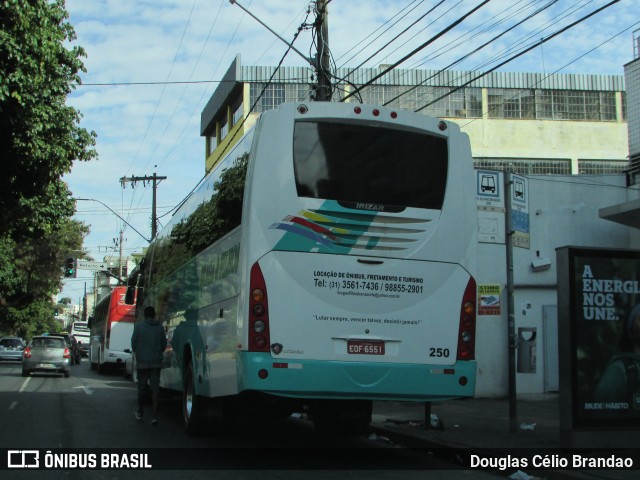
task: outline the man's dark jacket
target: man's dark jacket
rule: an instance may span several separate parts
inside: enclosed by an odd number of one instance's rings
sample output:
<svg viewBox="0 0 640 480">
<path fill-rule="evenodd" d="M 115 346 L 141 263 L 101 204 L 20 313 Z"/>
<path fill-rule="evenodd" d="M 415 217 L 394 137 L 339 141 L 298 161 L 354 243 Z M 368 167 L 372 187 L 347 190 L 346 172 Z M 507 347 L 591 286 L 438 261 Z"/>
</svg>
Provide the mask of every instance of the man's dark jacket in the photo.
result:
<svg viewBox="0 0 640 480">
<path fill-rule="evenodd" d="M 167 345 L 167 339 L 162 325 L 154 319 L 145 317 L 144 321 L 136 322 L 131 340 L 132 351 L 136 354 L 136 369 L 153 368 L 161 368 L 162 364 L 163 353 Z"/>
</svg>

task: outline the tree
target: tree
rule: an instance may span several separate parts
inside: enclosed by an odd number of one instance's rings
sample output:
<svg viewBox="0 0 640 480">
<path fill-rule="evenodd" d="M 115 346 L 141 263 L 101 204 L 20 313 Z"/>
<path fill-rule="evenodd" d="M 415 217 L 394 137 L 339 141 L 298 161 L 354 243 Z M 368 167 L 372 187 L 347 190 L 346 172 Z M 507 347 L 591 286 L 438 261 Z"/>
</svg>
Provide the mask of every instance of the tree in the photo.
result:
<svg viewBox="0 0 640 480">
<path fill-rule="evenodd" d="M 51 316 L 51 299 L 62 287 L 62 267 L 68 252 L 80 249 L 84 238 L 89 233 L 89 228 L 81 222 L 65 218 L 54 231 L 46 233 L 40 238 L 21 242 L 17 242 L 7 236 L 0 237 L 0 329 L 12 330 L 14 325 L 32 318 L 34 322 L 44 323 L 46 319 L 21 314 L 23 310 L 45 315 L 47 317 Z M 33 309 L 32 304 L 42 302 L 49 304 L 48 308 Z"/>
<path fill-rule="evenodd" d="M 78 73 L 85 70 L 81 60 L 86 54 L 81 47 L 66 48 L 76 38 L 74 29 L 69 22 L 64 0 L 1 0 L 0 5 L 0 159 L 3 169 L 0 179 L 0 323 L 1 330 L 28 333 L 50 324 L 53 310 L 51 299 L 61 286 L 61 266 L 68 251 L 80 249 L 88 230 L 87 226 L 71 219 L 75 211 L 75 203 L 62 176 L 70 171 L 74 161 L 87 161 L 96 157 L 95 144 L 96 134 L 79 127 L 81 116 L 77 110 L 66 105 L 66 97 L 80 81 Z"/>
<path fill-rule="evenodd" d="M 80 81 L 79 72 L 85 71 L 81 58 L 86 55 L 82 47 L 65 48 L 66 44 L 76 39 L 74 28 L 67 21 L 68 16 L 63 0 L 5 0 L 0 3 L 0 149 L 4 173 L 0 176 L 0 235 L 10 234 L 15 240 L 22 236 L 30 237 L 54 229 L 60 219 L 73 216 L 75 205 L 61 176 L 70 171 L 74 160 L 86 161 L 96 157 L 94 148 L 96 134 L 79 127 L 80 113 L 73 108 L 65 105 L 67 96 Z"/>
</svg>

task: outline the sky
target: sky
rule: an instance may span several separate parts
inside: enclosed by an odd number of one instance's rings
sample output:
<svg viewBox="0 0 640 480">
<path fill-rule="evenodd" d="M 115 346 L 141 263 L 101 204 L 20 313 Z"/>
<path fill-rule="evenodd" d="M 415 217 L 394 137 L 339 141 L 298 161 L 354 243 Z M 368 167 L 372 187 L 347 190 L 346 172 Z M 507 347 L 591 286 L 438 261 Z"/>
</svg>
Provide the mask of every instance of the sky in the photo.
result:
<svg viewBox="0 0 640 480">
<path fill-rule="evenodd" d="M 77 86 L 66 102 L 82 113 L 81 126 L 97 133 L 98 160 L 75 163 L 71 172 L 64 177 L 74 197 L 93 199 L 77 202 L 76 219 L 88 224 L 91 231 L 83 246 L 96 261 L 119 253 L 119 237 L 122 230 L 124 255 L 142 251 L 151 235 L 152 185 L 119 181 L 122 177 L 164 175 L 156 190 L 160 228 L 168 223 L 172 211 L 205 174 L 205 140 L 200 135 L 200 114 L 236 55 L 240 54 L 242 66 L 276 66 L 287 50 L 286 44 L 240 7 L 225 0 L 66 0 L 66 7 L 78 37 L 68 47 L 81 46 L 86 52 L 82 85 Z M 397 62 L 483 2 L 479 0 L 331 0 L 328 7 L 329 45 L 336 67 L 376 67 Z M 398 68 L 442 69 L 504 31 L 509 31 L 453 68 L 457 70 L 487 70 L 526 47 L 610 3 L 606 0 L 492 0 L 433 42 L 403 62 Z M 500 68 L 499 71 L 624 75 L 623 65 L 634 59 L 633 32 L 640 29 L 640 0 L 622 0 Z M 303 23 L 311 24 L 315 13 L 308 14 L 309 0 L 241 0 L 237 2 L 289 43 Z M 92 290 L 92 272 L 80 270 L 76 279 L 67 279 L 58 298 L 69 297 L 78 304 L 86 290 Z M 311 30 L 302 28 L 293 45 L 304 54 L 314 51 Z M 291 50 L 283 61 L 283 66 L 305 66 L 306 60 Z"/>
</svg>

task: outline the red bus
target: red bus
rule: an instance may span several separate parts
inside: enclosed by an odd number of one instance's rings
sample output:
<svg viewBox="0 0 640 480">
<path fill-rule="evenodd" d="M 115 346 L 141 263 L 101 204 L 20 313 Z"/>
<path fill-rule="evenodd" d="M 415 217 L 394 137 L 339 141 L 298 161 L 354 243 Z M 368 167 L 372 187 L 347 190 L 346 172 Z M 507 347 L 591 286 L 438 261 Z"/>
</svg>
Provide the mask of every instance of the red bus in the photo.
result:
<svg viewBox="0 0 640 480">
<path fill-rule="evenodd" d="M 125 305 L 126 286 L 117 286 L 94 306 L 94 315 L 89 318 L 90 338 L 89 359 L 91 368 L 102 372 L 107 368 L 124 368 L 126 360 L 130 354 L 124 351 L 130 349 L 131 339 L 135 321 L 135 305 Z"/>
</svg>

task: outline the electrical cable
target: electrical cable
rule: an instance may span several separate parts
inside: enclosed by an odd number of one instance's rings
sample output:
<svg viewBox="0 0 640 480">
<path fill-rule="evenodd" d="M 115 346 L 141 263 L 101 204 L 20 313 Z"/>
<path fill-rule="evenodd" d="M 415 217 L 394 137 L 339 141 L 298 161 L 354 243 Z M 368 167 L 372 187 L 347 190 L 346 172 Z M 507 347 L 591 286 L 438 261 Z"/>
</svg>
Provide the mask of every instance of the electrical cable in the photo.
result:
<svg viewBox="0 0 640 480">
<path fill-rule="evenodd" d="M 375 38 L 370 42 L 363 46 L 360 50 L 356 52 L 350 57 L 343 62 L 343 67 L 348 62 L 352 60 L 365 50 L 366 48 L 370 46 L 383 35 L 396 25 L 410 13 L 423 3 L 424 3 L 424 0 L 421 0 L 419 4 L 410 9 L 408 12 L 382 32 Z M 379 30 L 392 20 L 399 15 L 412 4 L 418 0 L 414 0 L 404 7 L 402 9 L 376 29 L 355 45 L 351 47 L 349 51 L 340 56 L 337 60 L 341 60 L 346 54 L 352 52 L 367 39 L 372 36 L 375 32 Z"/>
<path fill-rule="evenodd" d="M 479 71 L 486 67 L 490 64 L 506 56 L 508 52 L 514 51 L 518 45 L 522 44 L 529 38 L 540 35 L 544 31 L 552 26 L 560 23 L 565 18 L 583 8 L 586 5 L 578 6 L 573 5 L 554 17 L 554 21 L 547 22 L 533 32 L 528 34 L 522 39 L 518 40 L 515 44 L 505 48 L 500 52 L 477 65 L 470 70 L 473 71 Z M 461 79 L 467 76 L 470 72 L 463 72 L 455 78 L 451 79 L 448 85 L 439 85 L 440 88 L 446 88 L 456 83 Z M 428 95 L 429 93 L 425 92 L 417 95 L 416 102 L 419 97 Z M 594 0 L 588 0 L 586 4 L 592 3 Z"/>
<path fill-rule="evenodd" d="M 239 127 L 236 130 L 233 136 L 224 148 L 227 149 L 233 144 L 234 137 L 238 135 L 251 112 L 253 112 L 259 101 L 277 73 L 289 52 L 292 48 L 293 44 L 303 29 L 303 27 L 306 23 L 306 18 L 302 25 L 298 29 L 284 54 L 273 71 L 270 77 L 255 100 L 249 111 L 249 114 L 243 117 Z M 172 211 L 176 211 L 187 202 L 189 198 L 193 195 L 212 170 L 214 165 L 205 172 L 205 174 L 185 197 L 182 201 L 177 204 Z M 220 155 L 224 155 L 225 151 L 224 149 Z"/>
<path fill-rule="evenodd" d="M 542 12 L 558 1 L 556 0 L 552 0 L 544 6 L 495 36 L 488 41 L 448 65 L 424 80 L 409 88 L 409 89 L 384 103 L 383 105 L 387 105 L 423 85 L 428 81 L 448 70 L 452 67 L 470 57 L 506 34 Z"/>
<path fill-rule="evenodd" d="M 620 1 L 621 0 L 612 0 L 611 2 L 597 9 L 585 16 L 555 32 L 549 36 L 542 39 L 524 50 L 502 62 L 489 70 L 478 75 L 461 85 L 452 89 L 451 91 L 444 95 L 442 95 L 436 99 L 414 111 L 418 112 L 431 105 L 439 101 L 457 91 L 503 66 L 542 44 L 545 43 L 558 35 L 572 28 L 582 22 Z"/>
<path fill-rule="evenodd" d="M 426 30 L 437 22 L 443 18 L 461 4 L 464 0 L 460 0 L 455 4 L 451 6 L 451 7 L 429 23 L 417 33 L 414 37 L 418 34 Z M 365 74 L 362 70 L 359 73 L 359 78 L 353 79 L 353 83 L 357 83 L 360 78 Z M 385 47 L 398 40 L 399 36 L 400 35 L 396 35 Z M 410 41 L 411 39 L 405 42 L 399 47 L 395 49 L 392 53 L 396 52 Z M 374 57 L 372 56 L 367 59 L 367 61 L 371 60 Z M 355 68 L 351 73 L 356 72 Z M 435 6 L 431 11 L 435 10 Z M 442 2 L 440 4 L 436 5 L 437 8 Z"/>
<path fill-rule="evenodd" d="M 367 86 L 372 84 L 387 73 L 392 70 L 405 61 L 413 56 L 418 52 L 422 50 L 449 31 L 461 23 L 467 18 L 492 0 L 484 0 L 483 2 L 475 7 L 443 30 L 403 57 L 392 65 L 387 68 L 367 82 L 359 87 L 356 91 L 360 91 Z M 356 93 L 352 92 L 345 97 L 340 101 L 344 101 L 354 95 Z"/>
<path fill-rule="evenodd" d="M 445 0 L 440 0 L 440 2 L 438 3 L 403 30 L 399 34 L 377 50 L 361 63 L 353 69 L 357 70 L 361 67 L 366 63 L 372 59 L 379 53 L 386 48 L 392 43 L 401 37 L 405 33 L 409 30 L 428 15 L 438 8 L 439 6 L 443 4 Z"/>
<path fill-rule="evenodd" d="M 579 56 L 552 72 L 543 76 L 541 79 L 534 83 L 523 89 L 517 89 L 517 93 L 500 104 L 489 110 L 480 117 L 469 120 L 469 121 L 460 127 L 463 128 L 485 116 L 483 115 L 488 115 L 493 111 L 504 105 L 507 102 L 516 98 L 522 92 L 533 89 L 548 78 L 556 74 L 570 65 L 576 62 L 622 34 L 630 30 L 640 24 L 640 20 L 622 30 Z"/>
</svg>

